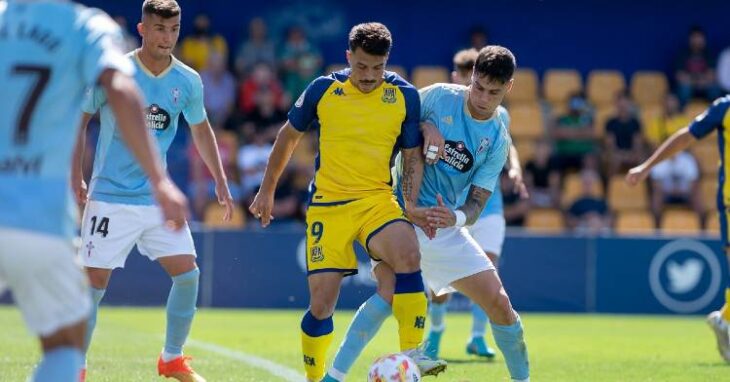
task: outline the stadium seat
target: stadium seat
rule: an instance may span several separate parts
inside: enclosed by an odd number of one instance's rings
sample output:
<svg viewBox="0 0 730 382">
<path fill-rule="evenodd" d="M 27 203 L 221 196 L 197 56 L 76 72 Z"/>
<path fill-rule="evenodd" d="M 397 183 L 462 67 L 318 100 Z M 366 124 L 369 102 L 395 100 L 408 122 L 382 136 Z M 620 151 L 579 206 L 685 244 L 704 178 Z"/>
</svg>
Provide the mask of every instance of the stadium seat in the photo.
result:
<svg viewBox="0 0 730 382">
<path fill-rule="evenodd" d="M 507 94 L 505 98 L 508 103 L 512 105 L 519 103 L 536 103 L 538 100 L 538 80 L 536 72 L 532 69 L 526 68 L 521 69 L 516 69 L 514 76 L 514 84 L 512 90 Z"/>
<path fill-rule="evenodd" d="M 349 65 L 345 63 L 334 63 L 336 64 L 331 64 L 326 67 L 324 73 L 324 75 L 329 75 L 329 74 L 343 69 L 348 67 Z"/>
<path fill-rule="evenodd" d="M 707 214 L 705 221 L 705 232 L 711 234 L 720 235 L 720 226 L 719 217 L 717 213 Z"/>
<path fill-rule="evenodd" d="M 204 215 L 204 224 L 209 227 L 224 228 L 244 228 L 246 216 L 241 209 L 236 204 L 230 221 L 227 222 L 223 220 L 225 213 L 225 207 L 220 205 L 216 202 L 212 202 L 206 207 Z"/>
<path fill-rule="evenodd" d="M 543 137 L 545 133 L 544 123 L 542 111 L 537 103 L 527 103 L 514 105 L 509 108 L 510 118 L 511 116 L 510 131 L 515 138 L 528 139 L 535 139 Z"/>
<path fill-rule="evenodd" d="M 616 175 L 609 180 L 609 189 L 608 202 L 610 208 L 617 211 L 636 210 L 646 210 L 649 205 L 646 182 L 640 183 L 633 187 L 630 186 L 626 183 L 623 175 Z"/>
<path fill-rule="evenodd" d="M 582 183 L 580 173 L 571 173 L 565 176 L 561 194 L 561 205 L 565 208 L 569 208 L 572 203 L 582 194 Z M 594 186 L 591 195 L 599 197 L 603 197 L 603 191 L 600 180 L 599 182 L 594 182 Z"/>
<path fill-rule="evenodd" d="M 553 106 L 562 107 L 571 95 L 582 90 L 583 88 L 581 77 L 578 71 L 570 69 L 550 69 L 545 72 L 543 84 L 543 93 L 545 97 Z"/>
<path fill-rule="evenodd" d="M 708 102 L 699 100 L 692 100 L 686 105 L 684 109 L 684 113 L 686 117 L 692 120 L 698 116 L 702 113 L 708 108 L 709 104 Z"/>
<path fill-rule="evenodd" d="M 419 89 L 437 83 L 449 83 L 449 72 L 447 68 L 440 66 L 417 66 L 412 71 L 412 84 Z"/>
<path fill-rule="evenodd" d="M 663 115 L 663 107 L 660 105 L 649 104 L 640 106 L 639 115 L 640 121 L 643 129 L 645 129 L 649 126 L 656 120 Z"/>
<path fill-rule="evenodd" d="M 536 209 L 530 211 L 527 216 L 525 226 L 528 230 L 537 232 L 556 233 L 562 232 L 564 229 L 564 221 L 562 212 L 556 209 Z"/>
<path fill-rule="evenodd" d="M 701 173 L 710 177 L 717 175 L 720 160 L 718 148 L 714 146 L 706 144 L 699 144 L 693 147 L 691 151 L 697 161 L 701 171 Z"/>
<path fill-rule="evenodd" d="M 659 106 L 663 104 L 669 88 L 668 81 L 664 73 L 656 71 L 637 71 L 632 76 L 630 85 L 632 97 L 636 103 L 643 107 L 648 106 Z"/>
<path fill-rule="evenodd" d="M 613 105 L 618 93 L 625 90 L 626 84 L 623 74 L 615 70 L 593 70 L 588 75 L 586 88 L 588 100 L 595 106 L 599 108 L 604 108 Z"/>
<path fill-rule="evenodd" d="M 388 64 L 387 66 L 386 64 L 386 70 L 394 72 L 401 76 L 403 79 L 408 80 L 409 77 L 408 77 L 406 69 L 402 66 L 398 65 L 392 65 Z"/>
<path fill-rule="evenodd" d="M 523 166 L 529 161 L 534 158 L 535 146 L 536 145 L 535 140 L 528 138 L 523 138 L 521 139 L 514 139 L 513 142 L 518 152 L 519 157 L 521 162 Z"/>
<path fill-rule="evenodd" d="M 619 234 L 648 234 L 655 231 L 654 218 L 650 212 L 646 211 L 623 211 L 618 214 L 615 228 L 615 232 Z"/>
<path fill-rule="evenodd" d="M 662 215 L 660 229 L 662 233 L 669 234 L 697 234 L 701 232 L 699 217 L 694 211 L 687 209 L 673 209 L 665 211 Z"/>
</svg>

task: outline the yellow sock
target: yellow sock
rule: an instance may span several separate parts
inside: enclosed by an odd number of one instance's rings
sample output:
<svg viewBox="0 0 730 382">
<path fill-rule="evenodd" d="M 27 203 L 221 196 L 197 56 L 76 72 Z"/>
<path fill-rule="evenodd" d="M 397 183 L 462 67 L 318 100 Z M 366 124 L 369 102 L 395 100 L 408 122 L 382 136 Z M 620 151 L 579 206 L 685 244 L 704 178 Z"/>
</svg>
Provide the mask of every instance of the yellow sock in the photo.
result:
<svg viewBox="0 0 730 382">
<path fill-rule="evenodd" d="M 730 288 L 726 288 L 725 293 L 725 303 L 721 310 L 722 317 L 723 317 L 725 321 L 730 322 L 730 305 L 729 307 L 730 301 Z"/>
<path fill-rule="evenodd" d="M 313 381 L 319 381 L 325 376 L 325 360 L 327 351 L 332 341 L 333 335 L 333 322 L 331 317 L 321 320 L 316 319 L 308 310 L 302 320 L 301 329 L 301 338 L 304 367 L 307 379 Z"/>
<path fill-rule="evenodd" d="M 415 348 L 419 346 L 423 339 L 427 310 L 427 300 L 423 291 L 410 293 L 396 293 L 393 297 L 393 313 L 398 322 L 399 328 L 400 346 L 400 350 L 403 351 Z"/>
</svg>

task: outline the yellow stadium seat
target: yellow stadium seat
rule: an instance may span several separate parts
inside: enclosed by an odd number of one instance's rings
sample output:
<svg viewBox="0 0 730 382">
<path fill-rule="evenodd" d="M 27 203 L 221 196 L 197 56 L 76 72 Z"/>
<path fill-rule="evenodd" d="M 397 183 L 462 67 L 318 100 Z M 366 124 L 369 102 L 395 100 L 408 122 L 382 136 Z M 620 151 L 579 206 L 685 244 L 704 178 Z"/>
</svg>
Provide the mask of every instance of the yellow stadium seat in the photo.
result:
<svg viewBox="0 0 730 382">
<path fill-rule="evenodd" d="M 642 182 L 632 187 L 626 183 L 623 175 L 616 175 L 609 180 L 609 197 L 608 201 L 609 207 L 617 211 L 636 210 L 645 210 L 649 207 L 646 182 Z"/>
<path fill-rule="evenodd" d="M 663 104 L 669 88 L 668 81 L 664 73 L 656 71 L 636 71 L 631 78 L 631 94 L 634 101 L 641 106 L 658 106 Z"/>
<path fill-rule="evenodd" d="M 624 211 L 619 213 L 617 217 L 615 231 L 619 234 L 648 234 L 655 231 L 654 218 L 650 212 L 646 211 Z"/>
<path fill-rule="evenodd" d="M 565 176 L 564 182 L 561 194 L 561 205 L 565 208 L 569 208 L 572 203 L 579 197 L 582 195 L 582 182 L 580 173 L 571 173 Z M 603 190 L 601 186 L 601 181 L 594 182 L 591 192 L 591 196 L 603 197 Z"/>
<path fill-rule="evenodd" d="M 412 71 L 412 84 L 418 89 L 437 83 L 449 83 L 449 72 L 447 68 L 440 66 L 417 66 Z"/>
<path fill-rule="evenodd" d="M 223 220 L 225 213 L 225 207 L 220 205 L 216 202 L 212 202 L 206 207 L 204 215 L 204 224 L 209 227 L 224 228 L 243 228 L 245 225 L 245 215 L 241 209 L 236 205 L 233 211 L 233 214 L 230 221 L 227 222 Z"/>
<path fill-rule="evenodd" d="M 692 152 L 699 165 L 702 174 L 709 176 L 716 176 L 718 171 L 720 160 L 718 148 L 707 144 L 699 145 L 692 148 Z"/>
<path fill-rule="evenodd" d="M 686 209 L 672 209 L 664 212 L 661 221 L 660 229 L 662 233 L 673 234 L 697 234 L 701 232 L 699 217 L 694 211 Z"/>
<path fill-rule="evenodd" d="M 717 213 L 707 214 L 705 221 L 705 232 L 708 233 L 718 235 L 720 234 L 720 226 L 719 217 Z"/>
<path fill-rule="evenodd" d="M 708 108 L 709 104 L 705 101 L 696 100 L 692 100 L 685 106 L 684 113 L 686 117 L 692 120 L 698 116 L 702 113 Z"/>
<path fill-rule="evenodd" d="M 528 138 L 524 138 L 522 139 L 517 139 L 513 140 L 513 143 L 518 152 L 518 153 L 522 167 L 529 161 L 534 158 L 535 146 L 536 145 L 535 140 Z"/>
<path fill-rule="evenodd" d="M 545 132 L 543 116 L 542 112 L 538 104 L 534 103 L 513 105 L 509 108 L 510 118 L 511 116 L 510 130 L 511 134 L 516 138 L 536 139 L 544 136 Z"/>
<path fill-rule="evenodd" d="M 623 74 L 615 70 L 594 70 L 589 73 L 587 80 L 587 92 L 588 100 L 598 108 L 610 106 L 614 104 L 617 94 L 625 90 L 626 84 Z"/>
<path fill-rule="evenodd" d="M 346 68 L 350 66 L 349 65 L 345 63 L 335 63 L 329 65 L 325 68 L 324 75 L 329 75 L 329 74 Z"/>
<path fill-rule="evenodd" d="M 564 231 L 564 219 L 561 211 L 554 209 L 537 209 L 529 212 L 526 219 L 526 227 L 529 231 L 552 233 L 558 233 Z"/>
<path fill-rule="evenodd" d="M 512 90 L 506 95 L 505 99 L 509 104 L 524 103 L 534 103 L 538 101 L 538 80 L 536 72 L 532 69 L 525 68 L 521 69 L 516 69 L 514 76 L 514 84 Z"/>
<path fill-rule="evenodd" d="M 583 88 L 581 77 L 579 71 L 568 69 L 549 69 L 545 74 L 543 84 L 543 92 L 545 97 L 551 104 L 559 106 L 565 103 L 571 95 L 581 91 Z"/>
</svg>

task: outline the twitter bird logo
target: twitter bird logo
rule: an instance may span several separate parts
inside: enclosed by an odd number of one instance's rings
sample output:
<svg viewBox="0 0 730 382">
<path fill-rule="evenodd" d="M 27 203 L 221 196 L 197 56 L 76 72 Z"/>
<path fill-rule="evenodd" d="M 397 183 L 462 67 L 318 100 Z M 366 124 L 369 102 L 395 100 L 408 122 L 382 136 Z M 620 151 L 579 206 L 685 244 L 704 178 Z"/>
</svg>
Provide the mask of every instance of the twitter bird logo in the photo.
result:
<svg viewBox="0 0 730 382">
<path fill-rule="evenodd" d="M 669 289 L 671 292 L 679 294 L 686 293 L 695 288 L 700 281 L 704 267 L 703 262 L 695 258 L 691 258 L 680 264 L 675 261 L 669 261 L 667 264 L 667 272 L 670 284 Z"/>
</svg>

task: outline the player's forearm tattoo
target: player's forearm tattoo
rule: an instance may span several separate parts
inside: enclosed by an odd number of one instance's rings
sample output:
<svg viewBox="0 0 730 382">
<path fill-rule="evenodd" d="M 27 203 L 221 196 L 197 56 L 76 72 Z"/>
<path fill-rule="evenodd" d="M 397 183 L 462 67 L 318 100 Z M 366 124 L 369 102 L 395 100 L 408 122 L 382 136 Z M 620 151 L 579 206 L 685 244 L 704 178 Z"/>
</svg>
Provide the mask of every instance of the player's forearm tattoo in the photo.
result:
<svg viewBox="0 0 730 382">
<path fill-rule="evenodd" d="M 473 225 L 478 219 L 489 198 L 492 193 L 485 189 L 472 185 L 469 192 L 467 199 L 463 205 L 458 208 L 466 214 L 466 225 Z"/>
<path fill-rule="evenodd" d="M 401 180 L 402 184 L 403 196 L 407 207 L 415 206 L 416 199 L 416 195 L 414 195 L 413 191 L 415 168 L 415 159 L 412 155 L 407 155 L 404 153 L 402 157 L 402 178 Z"/>
</svg>

